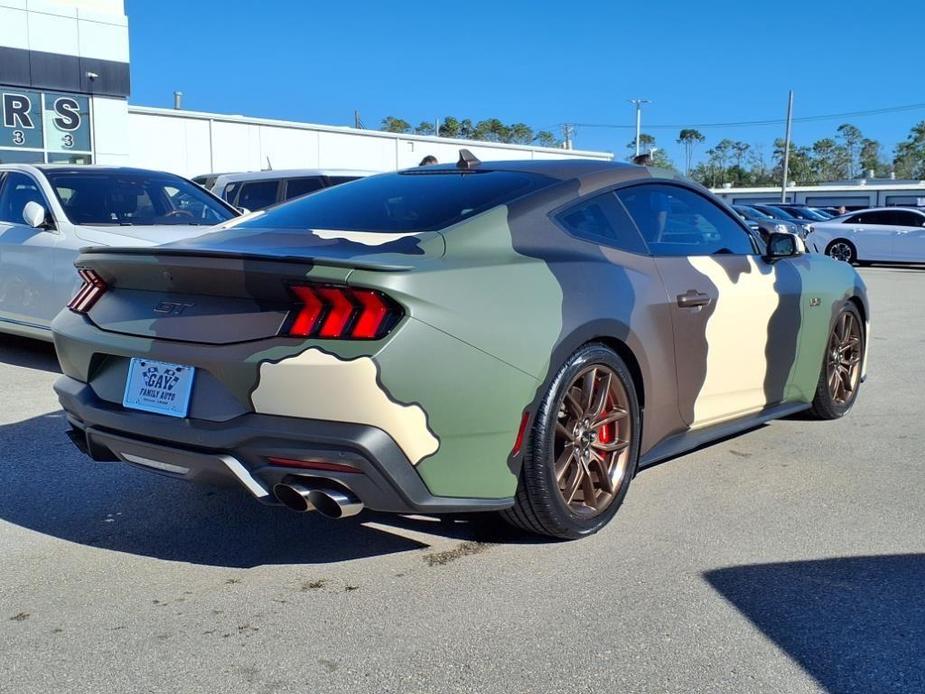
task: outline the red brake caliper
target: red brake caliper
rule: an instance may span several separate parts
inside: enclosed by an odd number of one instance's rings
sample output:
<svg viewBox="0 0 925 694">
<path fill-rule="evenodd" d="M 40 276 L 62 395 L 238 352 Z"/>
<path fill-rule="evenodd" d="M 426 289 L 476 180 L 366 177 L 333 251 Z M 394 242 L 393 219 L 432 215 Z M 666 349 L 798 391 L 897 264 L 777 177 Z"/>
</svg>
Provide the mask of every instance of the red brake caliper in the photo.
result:
<svg viewBox="0 0 925 694">
<path fill-rule="evenodd" d="M 603 444 L 611 443 L 615 440 L 616 430 L 615 422 L 610 422 L 598 428 L 598 441 Z M 608 396 L 608 402 L 604 409 L 605 416 L 611 411 L 612 407 L 610 402 L 610 396 Z"/>
</svg>

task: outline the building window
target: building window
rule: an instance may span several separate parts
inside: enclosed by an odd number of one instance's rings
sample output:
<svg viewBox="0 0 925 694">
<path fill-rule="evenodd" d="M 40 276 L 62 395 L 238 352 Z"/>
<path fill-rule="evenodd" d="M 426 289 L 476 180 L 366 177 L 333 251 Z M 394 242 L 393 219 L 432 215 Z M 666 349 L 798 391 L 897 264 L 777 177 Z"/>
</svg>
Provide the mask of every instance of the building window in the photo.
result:
<svg viewBox="0 0 925 694">
<path fill-rule="evenodd" d="M 0 163 L 55 163 L 92 164 L 91 114 L 89 97 L 57 92 L 41 92 L 0 86 Z"/>
</svg>

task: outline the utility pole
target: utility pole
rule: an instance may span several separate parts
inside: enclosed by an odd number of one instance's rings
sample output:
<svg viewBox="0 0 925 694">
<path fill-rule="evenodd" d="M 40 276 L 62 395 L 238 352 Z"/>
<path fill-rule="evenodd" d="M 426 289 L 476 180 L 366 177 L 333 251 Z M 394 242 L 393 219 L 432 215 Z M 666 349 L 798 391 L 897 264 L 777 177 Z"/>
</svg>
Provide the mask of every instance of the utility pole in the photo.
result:
<svg viewBox="0 0 925 694">
<path fill-rule="evenodd" d="M 635 98 L 628 101 L 635 105 L 635 110 L 636 121 L 635 130 L 635 156 L 640 155 L 641 118 L 641 108 L 642 104 L 652 103 L 649 99 Z"/>
<path fill-rule="evenodd" d="M 437 137 L 439 136 L 439 118 L 435 118 L 434 121 L 434 136 Z"/>
<path fill-rule="evenodd" d="M 564 149 L 569 150 L 573 149 L 573 144 L 572 139 L 574 131 L 573 126 L 570 124 L 566 123 L 561 126 L 563 135 L 563 139 Z"/>
<path fill-rule="evenodd" d="M 793 92 L 791 89 L 789 93 L 787 113 L 786 126 L 785 142 L 781 189 L 781 203 L 787 203 L 786 195 L 788 183 L 789 171 L 789 159 L 791 143 L 792 123 L 793 97 Z"/>
</svg>

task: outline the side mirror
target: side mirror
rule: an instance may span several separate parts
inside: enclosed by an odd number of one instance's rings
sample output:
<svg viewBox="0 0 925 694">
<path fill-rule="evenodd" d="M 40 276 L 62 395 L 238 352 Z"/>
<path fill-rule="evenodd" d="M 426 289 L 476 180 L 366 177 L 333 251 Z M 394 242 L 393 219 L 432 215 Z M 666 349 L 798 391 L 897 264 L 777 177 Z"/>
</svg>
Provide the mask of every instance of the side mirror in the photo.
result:
<svg viewBox="0 0 925 694">
<path fill-rule="evenodd" d="M 767 241 L 767 252 L 766 257 L 769 259 L 792 257 L 800 255 L 805 252 L 805 247 L 800 240 L 795 234 L 779 232 L 774 232 L 769 235 Z"/>
<path fill-rule="evenodd" d="M 42 205 L 34 201 L 30 201 L 25 206 L 23 210 L 23 218 L 26 224 L 35 229 L 45 229 L 50 227 L 47 225 L 48 213 Z"/>
</svg>

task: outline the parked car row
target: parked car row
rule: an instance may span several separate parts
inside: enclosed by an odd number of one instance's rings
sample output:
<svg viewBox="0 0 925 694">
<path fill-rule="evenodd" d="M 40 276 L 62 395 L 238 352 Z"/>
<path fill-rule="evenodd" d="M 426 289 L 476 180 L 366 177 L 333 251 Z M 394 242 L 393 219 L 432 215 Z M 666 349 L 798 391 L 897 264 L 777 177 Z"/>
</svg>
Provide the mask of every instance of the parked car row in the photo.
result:
<svg viewBox="0 0 925 694">
<path fill-rule="evenodd" d="M 805 240 L 809 249 L 849 263 L 890 262 L 925 263 L 925 210 L 918 208 L 891 207 L 866 209 L 834 216 L 827 210 L 806 205 L 789 203 L 757 204 L 738 204 L 733 206 L 737 213 L 750 223 L 756 225 L 764 236 L 773 231 L 796 233 Z"/>
</svg>

